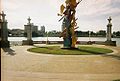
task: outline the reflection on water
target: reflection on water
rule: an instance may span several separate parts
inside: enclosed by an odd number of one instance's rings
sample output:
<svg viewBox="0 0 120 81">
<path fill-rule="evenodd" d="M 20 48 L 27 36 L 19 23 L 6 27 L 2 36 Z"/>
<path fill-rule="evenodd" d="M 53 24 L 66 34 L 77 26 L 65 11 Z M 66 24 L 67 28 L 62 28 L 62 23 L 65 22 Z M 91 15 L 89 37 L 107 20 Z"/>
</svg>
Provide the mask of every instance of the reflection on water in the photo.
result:
<svg viewBox="0 0 120 81">
<path fill-rule="evenodd" d="M 88 40 L 95 41 L 106 41 L 106 38 L 104 37 L 91 37 L 89 40 L 89 37 L 78 37 L 78 41 L 90 41 Z M 8 40 L 11 41 L 18 41 L 27 40 L 27 38 L 25 37 L 8 37 Z M 47 39 L 47 37 L 35 37 L 31 39 L 34 41 L 46 41 Z M 63 41 L 63 39 L 58 37 L 48 37 L 48 40 L 51 41 Z M 116 41 L 117 46 L 120 46 L 120 38 L 112 38 L 113 41 Z"/>
</svg>

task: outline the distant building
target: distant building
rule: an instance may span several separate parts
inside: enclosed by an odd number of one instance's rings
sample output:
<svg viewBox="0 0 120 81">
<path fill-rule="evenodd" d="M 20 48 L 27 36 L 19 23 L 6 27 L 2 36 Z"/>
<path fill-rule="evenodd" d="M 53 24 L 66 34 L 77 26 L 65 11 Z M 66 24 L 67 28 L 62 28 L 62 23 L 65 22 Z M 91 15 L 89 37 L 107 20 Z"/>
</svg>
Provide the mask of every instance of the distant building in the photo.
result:
<svg viewBox="0 0 120 81">
<path fill-rule="evenodd" d="M 41 26 L 41 32 L 44 33 L 45 33 L 45 26 Z"/>
<path fill-rule="evenodd" d="M 32 32 L 34 32 L 38 33 L 38 26 L 35 26 L 32 22 L 31 26 Z M 27 33 L 28 29 L 28 25 L 24 25 L 24 32 Z"/>
<path fill-rule="evenodd" d="M 33 26 L 32 28 L 32 32 L 36 32 L 37 34 L 38 30 L 38 26 Z"/>
</svg>

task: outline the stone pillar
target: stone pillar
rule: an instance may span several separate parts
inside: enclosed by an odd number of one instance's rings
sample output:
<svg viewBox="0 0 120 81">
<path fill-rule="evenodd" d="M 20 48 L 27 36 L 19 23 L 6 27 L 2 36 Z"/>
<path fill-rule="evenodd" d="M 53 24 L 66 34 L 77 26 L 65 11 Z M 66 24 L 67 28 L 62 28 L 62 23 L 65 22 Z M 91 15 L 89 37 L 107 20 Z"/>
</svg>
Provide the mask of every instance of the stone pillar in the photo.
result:
<svg viewBox="0 0 120 81">
<path fill-rule="evenodd" d="M 32 24 L 30 22 L 31 20 L 29 16 L 28 20 L 28 24 L 27 25 L 28 29 L 27 34 L 27 40 L 29 40 L 27 41 L 32 40 Z"/>
<path fill-rule="evenodd" d="M 25 26 L 26 29 L 27 27 L 27 40 L 23 40 L 23 45 L 33 45 L 32 36 L 32 25 L 33 27 L 32 23 L 30 23 L 31 20 L 29 16 L 27 25 L 23 25 Z"/>
<path fill-rule="evenodd" d="M 116 46 L 116 41 L 112 41 L 111 37 L 112 35 L 112 25 L 111 21 L 112 19 L 110 15 L 109 19 L 107 19 L 109 23 L 108 22 L 107 28 L 107 32 L 106 36 L 107 40 L 105 41 L 105 45 L 114 46 Z"/>
<path fill-rule="evenodd" d="M 112 25 L 111 20 L 112 20 L 110 16 L 108 20 L 109 22 L 107 26 L 107 33 L 106 38 L 107 36 L 107 41 L 111 41 L 112 29 Z"/>
<path fill-rule="evenodd" d="M 8 34 L 7 23 L 8 23 L 6 19 L 5 21 L 5 18 L 6 14 L 4 14 L 3 10 L 1 14 L 0 12 L 0 19 L 1 31 L 0 30 L 1 34 L 1 47 L 9 47 Z"/>
<path fill-rule="evenodd" d="M 28 25 L 27 37 L 27 40 L 32 40 L 32 30 L 31 29 L 32 25 Z"/>
</svg>

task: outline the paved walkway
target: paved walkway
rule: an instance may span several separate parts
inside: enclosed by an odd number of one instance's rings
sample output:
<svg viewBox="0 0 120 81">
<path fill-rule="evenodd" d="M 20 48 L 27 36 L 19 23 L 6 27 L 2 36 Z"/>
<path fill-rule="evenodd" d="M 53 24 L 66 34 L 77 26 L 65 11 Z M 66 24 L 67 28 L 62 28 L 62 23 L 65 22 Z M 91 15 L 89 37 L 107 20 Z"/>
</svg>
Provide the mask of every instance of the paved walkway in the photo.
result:
<svg viewBox="0 0 120 81">
<path fill-rule="evenodd" d="M 97 47 L 109 48 L 114 50 L 114 53 L 105 55 L 57 55 L 41 54 L 29 52 L 26 50 L 34 46 L 18 46 L 12 47 L 9 49 L 3 49 L 7 52 L 2 52 L 2 81 L 110 81 L 118 79 L 120 79 L 120 47 L 109 47 L 101 45 L 91 45 Z"/>
</svg>

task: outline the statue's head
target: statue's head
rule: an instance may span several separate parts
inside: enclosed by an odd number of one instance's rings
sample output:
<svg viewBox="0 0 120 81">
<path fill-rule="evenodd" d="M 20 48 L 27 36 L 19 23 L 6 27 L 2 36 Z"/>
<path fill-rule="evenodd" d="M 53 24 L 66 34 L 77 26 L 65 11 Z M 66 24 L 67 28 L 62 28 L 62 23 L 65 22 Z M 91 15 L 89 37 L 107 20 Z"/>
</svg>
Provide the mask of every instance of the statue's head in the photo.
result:
<svg viewBox="0 0 120 81">
<path fill-rule="evenodd" d="M 110 15 L 108 20 L 110 24 L 112 19 Z"/>
<path fill-rule="evenodd" d="M 2 14 L 4 14 L 4 11 L 2 11 Z"/>
<path fill-rule="evenodd" d="M 110 19 L 112 19 L 110 15 L 109 18 Z"/>
</svg>

